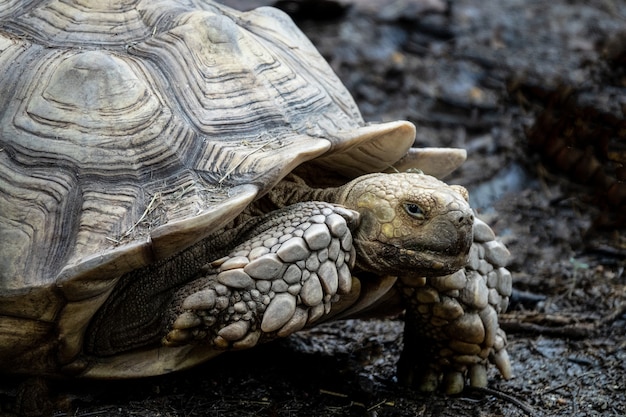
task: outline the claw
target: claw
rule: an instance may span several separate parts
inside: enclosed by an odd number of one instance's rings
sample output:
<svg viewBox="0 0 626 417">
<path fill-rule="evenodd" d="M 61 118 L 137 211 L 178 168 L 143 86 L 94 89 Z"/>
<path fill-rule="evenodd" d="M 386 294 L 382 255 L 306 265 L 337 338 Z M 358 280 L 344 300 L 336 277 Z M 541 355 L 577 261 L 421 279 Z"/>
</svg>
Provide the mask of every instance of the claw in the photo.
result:
<svg viewBox="0 0 626 417">
<path fill-rule="evenodd" d="M 477 364 L 472 366 L 469 370 L 469 376 L 470 386 L 475 387 L 486 387 L 488 382 L 487 377 L 487 370 L 484 364 Z"/>
<path fill-rule="evenodd" d="M 422 392 L 432 392 L 436 391 L 439 386 L 439 374 L 433 370 L 429 369 L 421 375 L 420 382 L 418 386 L 418 390 Z"/>
<path fill-rule="evenodd" d="M 451 395 L 458 394 L 462 392 L 464 388 L 465 384 L 465 379 L 463 373 L 459 371 L 451 371 L 444 374 L 443 383 L 443 387 L 446 394 Z"/>
<path fill-rule="evenodd" d="M 493 354 L 493 361 L 500 372 L 505 379 L 510 379 L 513 375 L 508 353 L 505 348 Z"/>
</svg>

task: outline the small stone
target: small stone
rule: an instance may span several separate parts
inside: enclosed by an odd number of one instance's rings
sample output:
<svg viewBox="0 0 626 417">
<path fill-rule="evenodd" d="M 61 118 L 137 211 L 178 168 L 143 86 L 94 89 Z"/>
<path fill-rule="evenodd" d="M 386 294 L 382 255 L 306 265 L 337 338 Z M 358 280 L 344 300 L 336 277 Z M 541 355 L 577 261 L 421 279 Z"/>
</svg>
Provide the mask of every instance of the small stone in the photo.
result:
<svg viewBox="0 0 626 417">
<path fill-rule="evenodd" d="M 297 307 L 295 312 L 291 319 L 278 331 L 277 335 L 280 337 L 286 337 L 302 329 L 306 324 L 308 317 L 308 312 L 304 309 Z"/>
<path fill-rule="evenodd" d="M 331 240 L 331 236 L 329 230 L 325 225 L 321 224 L 313 224 L 305 231 L 303 237 L 307 244 L 311 250 L 318 250 L 326 247 L 330 244 Z"/>
<path fill-rule="evenodd" d="M 222 263 L 220 267 L 220 271 L 224 271 L 234 269 L 242 268 L 249 263 L 248 257 L 242 256 L 233 256 L 235 257 L 228 258 Z"/>
<path fill-rule="evenodd" d="M 512 293 L 512 277 L 510 272 L 506 268 L 500 267 L 496 271 L 498 277 L 497 281 L 496 288 L 501 295 L 505 297 L 509 297 Z"/>
<path fill-rule="evenodd" d="M 328 260 L 329 256 L 328 255 L 329 251 L 328 248 L 323 248 L 323 249 L 317 252 L 317 256 L 320 263 L 322 263 Z"/>
<path fill-rule="evenodd" d="M 254 287 L 254 280 L 247 274 L 241 269 L 234 269 L 221 272 L 217 276 L 217 280 L 221 283 L 227 286 L 232 288 L 243 289 L 248 289 Z"/>
<path fill-rule="evenodd" d="M 352 287 L 352 278 L 350 270 L 347 265 L 347 264 L 343 263 L 338 269 L 338 294 L 347 294 L 351 291 Z"/>
<path fill-rule="evenodd" d="M 276 254 L 269 253 L 259 258 L 253 260 L 242 270 L 253 278 L 264 280 L 270 280 L 279 277 L 285 265 Z"/>
<path fill-rule="evenodd" d="M 473 230 L 474 240 L 478 242 L 484 243 L 485 242 L 492 241 L 495 239 L 495 235 L 491 228 L 487 224 L 481 220 L 476 217 L 473 224 Z"/>
<path fill-rule="evenodd" d="M 262 331 L 267 333 L 275 331 L 279 329 L 287 323 L 291 319 L 295 312 L 296 308 L 296 298 L 287 293 L 282 293 L 276 295 L 271 301 L 264 313 L 261 325 Z"/>
<path fill-rule="evenodd" d="M 496 267 L 504 267 L 508 262 L 509 256 L 510 258 L 510 253 L 506 247 L 500 242 L 494 240 L 494 241 L 487 242 L 484 244 L 485 250 L 485 259 Z"/>
<path fill-rule="evenodd" d="M 292 263 L 287 269 L 283 275 L 283 279 L 286 283 L 291 284 L 295 284 L 300 282 L 302 275 L 300 268 L 296 265 Z"/>
<path fill-rule="evenodd" d="M 299 237 L 293 237 L 282 244 L 280 248 L 276 253 L 280 259 L 281 259 L 285 262 L 290 263 L 305 259 L 311 254 L 303 238 Z"/>
<path fill-rule="evenodd" d="M 316 274 L 312 273 L 311 275 L 302 286 L 300 294 L 302 301 L 305 305 L 311 306 L 315 306 L 320 304 L 323 298 L 323 292 L 321 284 Z"/>
<path fill-rule="evenodd" d="M 191 312 L 187 311 L 179 315 L 173 324 L 173 328 L 178 329 L 186 329 L 196 327 L 200 325 L 202 321 L 197 315 Z"/>
<path fill-rule="evenodd" d="M 205 289 L 192 294 L 190 296 L 186 297 L 182 304 L 182 308 L 186 310 L 207 310 L 211 309 L 215 306 L 216 298 L 216 293 L 211 289 Z"/>
<path fill-rule="evenodd" d="M 250 326 L 249 322 L 245 321 L 239 321 L 230 324 L 223 328 L 219 330 L 218 335 L 228 341 L 235 341 L 239 340 L 245 336 L 248 331 Z"/>
<path fill-rule="evenodd" d="M 326 261 L 320 265 L 317 273 L 319 277 L 324 290 L 326 294 L 334 295 L 337 291 L 338 287 L 338 274 L 334 263 L 330 261 Z"/>
<path fill-rule="evenodd" d="M 345 220 L 342 216 L 333 213 L 326 218 L 326 223 L 331 233 L 335 237 L 340 238 L 349 231 Z"/>
<path fill-rule="evenodd" d="M 248 256 L 248 257 L 251 261 L 256 259 L 270 252 L 269 248 L 268 248 L 264 246 L 258 246 L 251 250 Z M 262 241 L 258 243 L 262 244 Z"/>
<path fill-rule="evenodd" d="M 488 291 L 485 282 L 477 272 L 469 271 L 467 278 L 467 283 L 465 288 L 461 290 L 459 299 L 467 305 L 480 310 L 484 308 L 488 305 Z"/>
</svg>

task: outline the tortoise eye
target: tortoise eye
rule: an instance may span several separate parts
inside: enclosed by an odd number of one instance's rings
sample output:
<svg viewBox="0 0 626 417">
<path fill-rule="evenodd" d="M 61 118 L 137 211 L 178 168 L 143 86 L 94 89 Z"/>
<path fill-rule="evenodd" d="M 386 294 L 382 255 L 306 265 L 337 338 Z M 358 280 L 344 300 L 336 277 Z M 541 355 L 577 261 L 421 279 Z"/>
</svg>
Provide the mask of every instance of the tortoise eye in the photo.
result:
<svg viewBox="0 0 626 417">
<path fill-rule="evenodd" d="M 405 203 L 404 207 L 407 213 L 411 216 L 417 219 L 422 220 L 425 218 L 424 212 L 422 210 L 417 204 L 413 203 Z"/>
</svg>

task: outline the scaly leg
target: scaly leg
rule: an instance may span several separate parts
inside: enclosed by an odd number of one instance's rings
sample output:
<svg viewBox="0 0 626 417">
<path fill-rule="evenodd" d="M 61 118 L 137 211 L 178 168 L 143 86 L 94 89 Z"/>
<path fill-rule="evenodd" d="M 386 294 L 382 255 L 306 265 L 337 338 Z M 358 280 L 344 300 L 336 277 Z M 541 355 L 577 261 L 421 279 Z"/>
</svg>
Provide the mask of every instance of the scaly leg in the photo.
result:
<svg viewBox="0 0 626 417">
<path fill-rule="evenodd" d="M 232 250 L 228 256 L 211 263 L 205 276 L 189 283 L 178 290 L 170 307 L 168 332 L 163 339 L 164 345 L 175 346 L 200 342 L 219 349 L 244 349 L 277 337 L 284 337 L 313 323 L 329 313 L 332 304 L 351 291 L 351 278 L 350 267 L 354 264 L 355 256 L 350 229 L 356 227 L 359 213 L 331 204 L 320 202 L 302 202 L 268 215 L 267 221 L 254 228 L 253 235 Z"/>
<path fill-rule="evenodd" d="M 504 245 L 496 241 L 492 231 L 486 224 L 477 219 L 474 224 L 474 240 L 466 268 L 450 275 L 430 278 L 400 278 L 401 291 L 407 305 L 404 339 L 404 349 L 398 365 L 398 377 L 404 384 L 416 386 L 423 391 L 432 391 L 441 385 L 447 393 L 453 394 L 464 390 L 466 376 L 471 386 L 487 386 L 487 365 L 489 361 L 494 362 L 505 378 L 510 378 L 511 371 L 506 348 L 506 336 L 498 324 L 498 314 L 506 310 L 511 292 L 511 275 L 504 267 L 509 254 Z"/>
</svg>

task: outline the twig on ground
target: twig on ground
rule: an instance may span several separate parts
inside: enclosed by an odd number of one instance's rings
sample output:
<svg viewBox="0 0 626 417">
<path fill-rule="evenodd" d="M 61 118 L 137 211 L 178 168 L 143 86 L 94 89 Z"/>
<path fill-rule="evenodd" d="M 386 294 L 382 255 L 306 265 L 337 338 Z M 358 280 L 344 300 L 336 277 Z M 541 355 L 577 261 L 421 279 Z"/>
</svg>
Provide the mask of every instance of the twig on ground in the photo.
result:
<svg viewBox="0 0 626 417">
<path fill-rule="evenodd" d="M 526 413 L 530 416 L 534 416 L 535 411 L 532 407 L 521 400 L 513 396 L 502 391 L 490 388 L 484 387 L 468 387 L 469 390 L 475 392 L 493 396 L 505 401 L 509 402 L 520 409 Z"/>
</svg>

